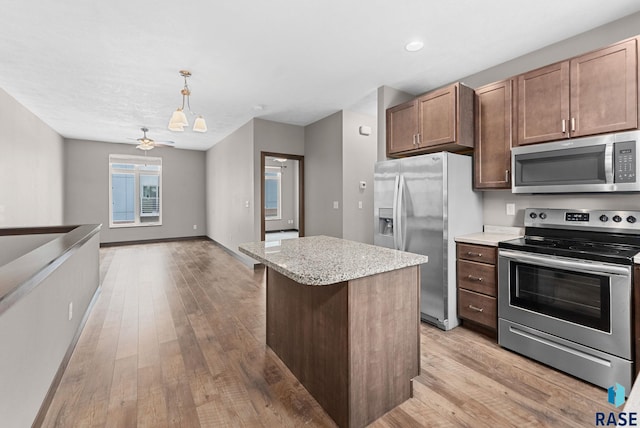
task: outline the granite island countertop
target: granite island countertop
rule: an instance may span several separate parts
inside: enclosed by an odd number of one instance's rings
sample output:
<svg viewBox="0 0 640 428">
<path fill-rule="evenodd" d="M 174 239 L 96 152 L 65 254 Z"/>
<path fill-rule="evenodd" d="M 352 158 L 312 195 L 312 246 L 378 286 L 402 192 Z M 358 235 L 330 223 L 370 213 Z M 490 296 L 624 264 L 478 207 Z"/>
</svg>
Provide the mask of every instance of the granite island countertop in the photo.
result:
<svg viewBox="0 0 640 428">
<path fill-rule="evenodd" d="M 311 236 L 300 238 L 269 242 L 263 242 L 244 243 L 239 246 L 240 251 L 295 281 L 304 285 L 327 285 L 355 279 L 429 262 L 427 256 L 410 253 L 391 249 L 327 236 Z"/>
</svg>

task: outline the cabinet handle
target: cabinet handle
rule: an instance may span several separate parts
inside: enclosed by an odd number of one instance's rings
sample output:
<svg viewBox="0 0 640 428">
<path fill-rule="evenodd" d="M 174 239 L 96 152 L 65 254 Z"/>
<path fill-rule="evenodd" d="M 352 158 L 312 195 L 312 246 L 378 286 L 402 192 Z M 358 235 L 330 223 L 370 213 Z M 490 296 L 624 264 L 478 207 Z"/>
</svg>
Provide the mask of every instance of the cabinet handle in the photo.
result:
<svg viewBox="0 0 640 428">
<path fill-rule="evenodd" d="M 572 117 L 571 120 L 571 132 L 575 132 L 576 130 L 576 124 L 575 117 Z"/>
<path fill-rule="evenodd" d="M 417 144 L 417 134 L 414 134 L 413 137 L 413 145 L 416 146 Z"/>
<path fill-rule="evenodd" d="M 480 282 L 484 280 L 483 279 L 482 277 L 477 277 L 470 275 L 468 275 L 468 279 L 471 280 Z"/>
<path fill-rule="evenodd" d="M 478 253 L 470 252 L 471 251 L 467 252 L 467 255 L 470 256 L 478 257 L 482 257 L 482 253 Z"/>
<path fill-rule="evenodd" d="M 564 119 L 562 119 L 562 132 L 563 134 L 566 133 L 566 120 Z"/>
<path fill-rule="evenodd" d="M 470 304 L 468 306 L 469 310 L 470 309 L 477 312 L 483 312 L 483 308 L 479 308 Z"/>
<path fill-rule="evenodd" d="M 505 170 L 505 182 L 509 184 L 510 178 L 509 170 Z"/>
<path fill-rule="evenodd" d="M 419 146 L 422 142 L 422 138 L 420 133 L 417 134 L 418 140 L 418 144 Z"/>
</svg>

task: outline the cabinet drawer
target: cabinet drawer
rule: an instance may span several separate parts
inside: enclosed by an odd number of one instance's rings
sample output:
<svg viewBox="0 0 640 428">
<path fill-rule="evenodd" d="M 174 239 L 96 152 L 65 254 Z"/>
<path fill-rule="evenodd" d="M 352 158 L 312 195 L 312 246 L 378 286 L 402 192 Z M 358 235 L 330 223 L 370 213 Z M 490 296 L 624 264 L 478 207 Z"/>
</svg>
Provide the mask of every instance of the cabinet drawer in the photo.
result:
<svg viewBox="0 0 640 428">
<path fill-rule="evenodd" d="M 497 304 L 496 298 L 487 296 L 462 289 L 458 289 L 458 307 L 459 317 L 488 327 L 493 329 L 497 329 Z"/>
<path fill-rule="evenodd" d="M 496 271 L 494 265 L 480 263 L 462 260 L 457 260 L 457 280 L 458 287 L 466 289 L 496 297 Z"/>
<path fill-rule="evenodd" d="M 462 259 L 492 264 L 496 264 L 496 260 L 497 248 L 493 247 L 478 245 L 458 243 L 457 246 L 457 259 Z"/>
</svg>

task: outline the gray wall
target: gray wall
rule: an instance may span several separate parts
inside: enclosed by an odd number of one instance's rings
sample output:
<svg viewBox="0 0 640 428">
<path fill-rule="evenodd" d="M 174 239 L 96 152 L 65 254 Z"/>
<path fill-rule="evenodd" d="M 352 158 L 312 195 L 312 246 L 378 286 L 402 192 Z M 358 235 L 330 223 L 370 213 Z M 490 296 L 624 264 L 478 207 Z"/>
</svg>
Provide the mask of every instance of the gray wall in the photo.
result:
<svg viewBox="0 0 640 428">
<path fill-rule="evenodd" d="M 261 151 L 299 155 L 304 155 L 304 131 L 302 127 L 258 119 L 253 119 L 247 123 L 206 152 L 206 182 L 207 216 L 208 224 L 207 235 L 234 253 L 247 264 L 254 265 L 255 261 L 239 252 L 238 244 L 260 240 L 260 191 Z"/>
<path fill-rule="evenodd" d="M 373 244 L 373 183 L 374 165 L 377 159 L 377 121 L 375 117 L 358 113 L 343 111 L 343 128 L 342 149 L 343 157 L 342 161 L 343 179 L 343 239 Z M 371 127 L 372 133 L 368 136 L 360 135 L 359 127 L 364 125 Z M 360 181 L 366 181 L 366 187 L 363 191 L 359 186 Z M 359 207 L 358 202 L 362 202 L 362 208 Z"/>
<path fill-rule="evenodd" d="M 318 235 L 326 235 L 341 238 L 343 234 L 343 167 L 342 139 L 343 119 L 342 111 L 340 111 L 305 127 L 305 228 L 307 236 Z M 338 201 L 339 206 L 338 210 L 333 208 L 333 201 Z"/>
<path fill-rule="evenodd" d="M 47 225 L 58 225 L 63 223 L 63 172 L 64 168 L 63 147 L 63 139 L 53 130 L 4 91 L 0 90 L 0 227 L 13 227 Z"/>
<path fill-rule="evenodd" d="M 30 427 L 33 422 L 94 294 L 99 284 L 99 236 L 95 235 L 84 244 L 49 275 L 33 290 L 20 299 L 4 313 L 0 314 L 0 337 L 2 341 L 0 348 L 0 405 L 1 426 L 6 427 Z M 68 310 L 69 302 L 73 302 L 73 318 L 68 320 Z"/>
<path fill-rule="evenodd" d="M 183 150 L 168 148 L 157 148 L 149 152 L 147 156 L 162 157 L 162 226 L 152 226 L 109 228 L 109 154 L 117 154 L 144 155 L 135 145 L 76 140 L 65 140 L 65 159 L 66 165 L 65 176 L 64 221 L 68 224 L 87 224 L 102 223 L 101 238 L 102 243 L 155 239 L 176 238 L 205 235 L 206 229 L 205 200 L 205 153 L 201 151 Z M 194 231 L 193 225 L 198 226 Z"/>
<path fill-rule="evenodd" d="M 377 157 L 377 123 L 375 117 L 364 114 L 346 111 L 340 111 L 305 127 L 305 218 L 307 235 L 326 235 L 368 243 L 373 243 L 373 227 L 372 223 L 373 203 L 373 170 Z M 359 129 L 362 125 L 371 127 L 372 131 L 370 136 L 359 135 Z M 359 181 L 365 181 L 368 187 L 364 190 L 359 189 Z M 334 209 L 334 201 L 338 201 L 338 209 Z M 358 205 L 358 201 L 362 201 L 362 209 Z"/>
<path fill-rule="evenodd" d="M 261 163 L 261 152 L 267 152 L 305 156 L 305 132 L 303 127 L 265 120 L 256 118 L 252 120 L 254 128 L 253 140 L 254 158 L 254 187 L 256 191 L 254 195 L 254 214 L 256 220 L 254 224 L 254 236 L 256 241 L 260 240 L 260 220 L 261 212 L 260 208 L 261 198 L 260 179 Z M 293 173 L 293 168 L 289 168 L 287 174 Z M 282 228 L 291 228 L 291 226 Z"/>
<path fill-rule="evenodd" d="M 240 243 L 256 241 L 254 223 L 260 219 L 254 214 L 254 181 L 253 120 L 244 125 L 210 149 L 206 153 L 206 196 L 207 236 L 229 249 L 248 264 L 253 265 L 254 260 L 242 254 L 237 250 Z"/>
</svg>

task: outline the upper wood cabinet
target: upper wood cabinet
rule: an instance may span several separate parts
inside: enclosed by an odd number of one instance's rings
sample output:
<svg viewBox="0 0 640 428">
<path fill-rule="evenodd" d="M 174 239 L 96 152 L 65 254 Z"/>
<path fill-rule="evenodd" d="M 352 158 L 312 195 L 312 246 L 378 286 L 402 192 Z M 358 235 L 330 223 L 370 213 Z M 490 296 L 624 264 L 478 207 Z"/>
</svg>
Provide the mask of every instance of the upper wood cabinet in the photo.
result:
<svg viewBox="0 0 640 428">
<path fill-rule="evenodd" d="M 399 153 L 415 149 L 417 129 L 417 98 L 391 108 L 386 111 L 387 129 L 387 154 Z"/>
<path fill-rule="evenodd" d="M 637 128 L 638 124 L 637 39 L 632 39 L 572 59 L 537 69 L 523 74 L 517 77 L 518 93 L 518 137 L 517 144 L 521 145 Z"/>
<path fill-rule="evenodd" d="M 386 113 L 387 125 L 387 156 L 392 157 L 398 157 L 440 151 L 458 151 L 473 148 L 473 103 L 474 91 L 461 83 L 456 83 L 423 95 L 413 100 L 388 109 Z"/>
<path fill-rule="evenodd" d="M 474 171 L 474 188 L 479 189 L 507 189 L 511 188 L 510 175 L 510 154 L 514 132 L 514 110 L 513 106 L 514 78 L 490 84 L 476 89 L 475 128 Z"/>
<path fill-rule="evenodd" d="M 583 136 L 629 129 L 637 128 L 638 124 L 637 54 L 636 38 L 628 41 L 581 56 L 571 60 L 570 65 L 571 98 L 570 102 L 571 116 L 571 136 Z"/>
</svg>

